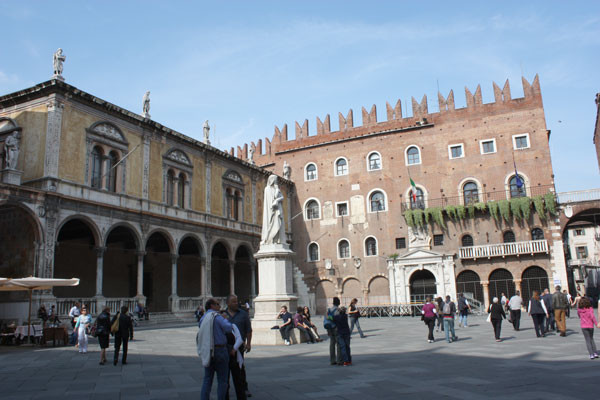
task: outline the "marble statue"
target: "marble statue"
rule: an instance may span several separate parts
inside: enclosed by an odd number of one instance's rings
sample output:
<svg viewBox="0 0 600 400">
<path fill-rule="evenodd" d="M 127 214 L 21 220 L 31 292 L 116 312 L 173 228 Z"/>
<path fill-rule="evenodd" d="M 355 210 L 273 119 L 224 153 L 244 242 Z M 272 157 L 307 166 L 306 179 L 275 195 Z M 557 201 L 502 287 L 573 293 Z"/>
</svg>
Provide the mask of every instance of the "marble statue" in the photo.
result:
<svg viewBox="0 0 600 400">
<path fill-rule="evenodd" d="M 203 142 L 206 144 L 210 144 L 209 136 L 210 130 L 210 126 L 208 122 L 208 120 L 206 120 L 203 126 L 203 133 L 204 137 Z"/>
<path fill-rule="evenodd" d="M 150 111 L 150 91 L 147 91 L 143 97 L 143 109 L 142 116 L 144 116 L 146 118 L 150 118 L 149 109 Z"/>
<path fill-rule="evenodd" d="M 5 168 L 14 170 L 17 166 L 17 164 L 19 153 L 19 142 L 20 136 L 18 132 L 16 132 L 6 137 L 4 146 L 5 158 Z"/>
<path fill-rule="evenodd" d="M 66 55 L 65 57 L 62 52 L 63 50 L 59 47 L 55 53 L 54 52 L 53 59 L 53 63 L 54 77 L 58 78 L 62 78 L 63 67 L 63 63 L 66 59 Z"/>
<path fill-rule="evenodd" d="M 425 247 L 430 248 L 431 238 L 427 233 L 424 228 L 420 227 L 409 227 L 408 231 L 409 241 L 409 248 L 414 248 Z"/>
<path fill-rule="evenodd" d="M 251 164 L 255 164 L 254 160 L 253 159 L 254 153 L 255 151 L 253 147 L 250 147 L 248 150 L 248 162 Z"/>
<path fill-rule="evenodd" d="M 291 178 L 291 168 L 287 161 L 284 161 L 283 170 L 283 177 L 288 180 Z"/>
<path fill-rule="evenodd" d="M 283 219 L 283 207 L 282 203 L 284 198 L 277 184 L 277 175 L 271 175 L 268 179 L 267 185 L 264 190 L 263 209 L 263 221 L 261 239 L 261 245 L 286 244 L 285 233 L 285 229 Z"/>
</svg>

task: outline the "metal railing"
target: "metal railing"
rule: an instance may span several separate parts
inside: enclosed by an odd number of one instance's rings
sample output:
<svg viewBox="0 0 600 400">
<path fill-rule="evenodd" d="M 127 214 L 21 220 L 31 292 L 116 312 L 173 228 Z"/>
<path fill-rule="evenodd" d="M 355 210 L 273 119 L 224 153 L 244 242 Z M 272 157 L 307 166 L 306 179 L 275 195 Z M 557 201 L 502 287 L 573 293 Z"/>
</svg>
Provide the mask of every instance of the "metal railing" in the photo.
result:
<svg viewBox="0 0 600 400">
<path fill-rule="evenodd" d="M 563 192 L 557 194 L 557 202 L 560 204 L 565 204 L 579 202 L 591 201 L 600 200 L 600 188 L 596 189 L 593 189 L 577 191 Z"/>
<path fill-rule="evenodd" d="M 204 307 L 204 298 L 200 297 L 180 297 L 177 301 L 177 306 L 176 310 L 181 312 L 190 311 L 194 311 L 200 306 Z"/>
<path fill-rule="evenodd" d="M 88 313 L 92 315 L 96 315 L 97 309 L 96 299 L 92 298 L 57 298 L 56 303 L 57 315 L 62 316 L 67 316 L 73 306 L 77 303 L 81 305 L 85 305 L 88 309 Z"/>
<path fill-rule="evenodd" d="M 411 207 L 410 199 L 406 199 L 402 201 L 401 208 L 403 212 L 410 209 L 417 208 L 443 208 L 447 206 L 451 206 L 466 205 L 463 196 L 449 196 L 451 197 L 433 198 L 428 198 L 423 201 L 416 200 L 420 207 Z M 500 190 L 502 191 L 483 192 L 479 193 L 477 197 L 479 202 L 485 203 L 491 201 L 510 200 L 510 190 Z M 526 196 L 532 197 L 544 195 L 553 190 L 554 186 L 552 185 L 541 185 L 539 186 L 530 186 L 525 189 Z"/>
<path fill-rule="evenodd" d="M 135 298 L 109 298 L 104 301 L 105 307 L 109 307 L 111 314 L 115 314 L 120 311 L 122 306 L 127 306 L 129 311 L 129 312 L 133 312 L 138 302 Z"/>
<path fill-rule="evenodd" d="M 372 305 L 358 306 L 357 309 L 362 317 L 382 317 L 405 316 L 420 316 L 423 303 L 400 303 L 396 304 L 388 304 Z"/>
<path fill-rule="evenodd" d="M 466 298 L 468 302 L 471 307 L 471 311 L 476 314 L 480 314 L 484 312 L 484 308 L 485 308 L 484 304 L 475 298 L 473 293 L 463 292 L 464 297 Z"/>
<path fill-rule="evenodd" d="M 493 244 L 464 247 L 459 248 L 459 257 L 462 259 L 474 259 L 481 258 L 502 257 L 516 255 L 543 253 L 548 253 L 548 242 L 545 240 L 536 240 L 515 242 L 507 243 Z"/>
</svg>

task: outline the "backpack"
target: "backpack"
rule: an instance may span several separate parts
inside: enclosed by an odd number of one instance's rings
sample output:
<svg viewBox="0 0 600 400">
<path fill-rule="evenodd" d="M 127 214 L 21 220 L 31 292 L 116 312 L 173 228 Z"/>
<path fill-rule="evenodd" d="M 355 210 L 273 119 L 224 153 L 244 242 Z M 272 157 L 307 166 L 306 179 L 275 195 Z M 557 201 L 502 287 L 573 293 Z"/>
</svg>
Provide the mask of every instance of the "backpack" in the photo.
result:
<svg viewBox="0 0 600 400">
<path fill-rule="evenodd" d="M 324 319 L 323 325 L 325 329 L 333 329 L 337 326 L 333 320 L 334 315 L 335 311 L 332 309 L 327 309 L 327 313 Z"/>
<path fill-rule="evenodd" d="M 451 303 L 449 302 L 444 302 L 442 313 L 447 315 L 450 314 L 451 314 Z"/>
</svg>

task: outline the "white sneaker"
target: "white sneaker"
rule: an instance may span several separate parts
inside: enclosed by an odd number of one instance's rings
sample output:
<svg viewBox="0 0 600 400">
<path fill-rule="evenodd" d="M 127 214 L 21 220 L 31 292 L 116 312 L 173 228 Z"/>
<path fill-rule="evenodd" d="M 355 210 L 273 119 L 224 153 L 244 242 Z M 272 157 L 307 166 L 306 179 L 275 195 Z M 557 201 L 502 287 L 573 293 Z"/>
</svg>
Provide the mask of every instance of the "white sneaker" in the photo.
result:
<svg viewBox="0 0 600 400">
<path fill-rule="evenodd" d="M 285 340 L 285 345 L 289 346 L 291 343 L 287 340 Z"/>
</svg>

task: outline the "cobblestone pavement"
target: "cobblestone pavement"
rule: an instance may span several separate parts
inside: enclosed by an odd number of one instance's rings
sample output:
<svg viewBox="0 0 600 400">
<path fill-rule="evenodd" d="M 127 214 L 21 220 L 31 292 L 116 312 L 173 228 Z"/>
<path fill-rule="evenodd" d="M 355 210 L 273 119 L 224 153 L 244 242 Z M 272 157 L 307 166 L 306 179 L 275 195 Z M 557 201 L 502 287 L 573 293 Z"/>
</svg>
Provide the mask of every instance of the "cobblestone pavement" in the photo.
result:
<svg viewBox="0 0 600 400">
<path fill-rule="evenodd" d="M 436 399 L 445 398 L 468 399 L 560 399 L 595 398 L 597 392 L 595 383 L 600 375 L 600 360 L 589 360 L 577 317 L 568 319 L 568 337 L 551 334 L 545 338 L 536 338 L 530 318 L 522 318 L 522 331 L 515 332 L 507 322 L 503 323 L 503 342 L 495 343 L 491 325 L 482 317 L 471 316 L 469 328 L 457 328 L 458 341 L 450 344 L 445 341 L 441 332 L 436 334 L 436 342 L 431 344 L 426 341 L 426 326 L 417 318 L 361 318 L 361 325 L 367 337 L 361 340 L 356 333 L 352 341 L 353 367 L 329 366 L 328 342 L 287 346 L 255 346 L 247 357 L 247 372 L 253 399 L 397 399 L 401 398 Z M 16 399 L 199 399 L 203 370 L 195 349 L 196 326 L 174 328 L 158 328 L 139 331 L 131 344 L 127 366 L 99 365 L 99 350 L 95 341 L 90 341 L 90 353 L 78 354 L 73 347 L 22 348 L 0 346 L 0 396 L 3 400 Z M 212 393 L 216 398 L 216 381 Z"/>
</svg>

